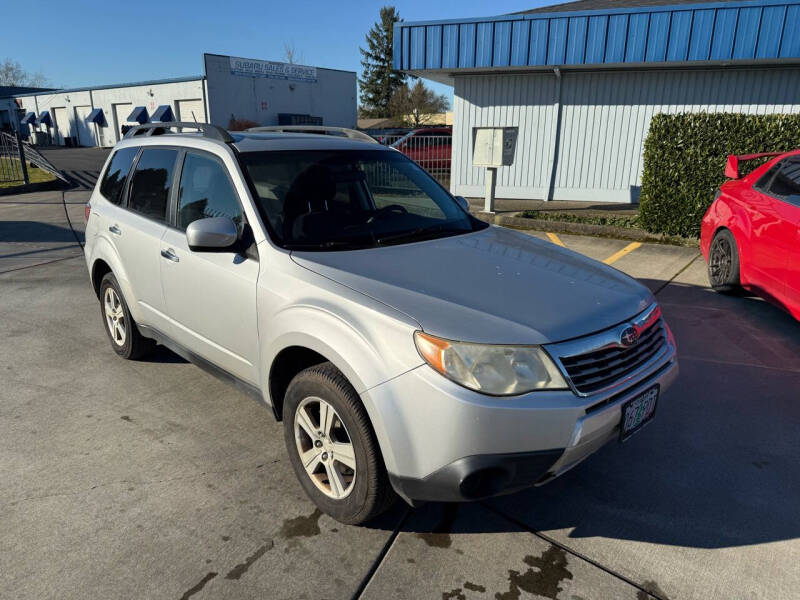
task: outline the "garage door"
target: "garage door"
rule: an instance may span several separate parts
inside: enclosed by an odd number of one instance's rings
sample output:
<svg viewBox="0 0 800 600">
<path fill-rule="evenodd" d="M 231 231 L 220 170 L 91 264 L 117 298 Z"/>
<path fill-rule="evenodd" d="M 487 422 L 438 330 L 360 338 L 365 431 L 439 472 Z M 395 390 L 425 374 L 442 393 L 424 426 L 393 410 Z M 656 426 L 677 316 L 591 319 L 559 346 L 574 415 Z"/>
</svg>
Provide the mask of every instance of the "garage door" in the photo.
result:
<svg viewBox="0 0 800 600">
<path fill-rule="evenodd" d="M 203 123 L 206 121 L 204 107 L 202 99 L 185 99 L 185 100 L 176 100 L 177 114 L 177 120 L 182 121 Z"/>
<path fill-rule="evenodd" d="M 74 106 L 74 117 L 76 134 L 78 138 L 78 144 L 82 146 L 94 146 L 95 142 L 92 130 L 92 125 L 87 122 L 87 118 L 91 112 L 91 106 L 86 105 L 82 106 Z"/>
<path fill-rule="evenodd" d="M 65 143 L 63 139 L 71 135 L 67 107 L 54 107 L 52 111 L 54 130 L 54 143 L 62 145 Z"/>
<path fill-rule="evenodd" d="M 118 104 L 113 104 L 113 112 L 116 141 L 122 140 L 121 126 L 126 123 L 126 121 L 132 110 L 132 103 L 122 103 Z"/>
</svg>

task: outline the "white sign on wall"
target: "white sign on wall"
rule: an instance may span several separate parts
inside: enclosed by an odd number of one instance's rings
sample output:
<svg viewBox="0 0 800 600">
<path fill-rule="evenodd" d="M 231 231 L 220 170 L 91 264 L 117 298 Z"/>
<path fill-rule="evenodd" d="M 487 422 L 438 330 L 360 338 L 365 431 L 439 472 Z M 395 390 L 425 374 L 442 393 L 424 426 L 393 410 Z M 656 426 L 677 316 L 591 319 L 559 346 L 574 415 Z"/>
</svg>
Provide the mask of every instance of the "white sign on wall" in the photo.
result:
<svg viewBox="0 0 800 600">
<path fill-rule="evenodd" d="M 312 83 L 317 83 L 317 75 L 316 68 L 307 66 L 286 63 L 230 57 L 231 74 L 252 77 L 262 77 L 276 79 L 289 80 Z"/>
</svg>

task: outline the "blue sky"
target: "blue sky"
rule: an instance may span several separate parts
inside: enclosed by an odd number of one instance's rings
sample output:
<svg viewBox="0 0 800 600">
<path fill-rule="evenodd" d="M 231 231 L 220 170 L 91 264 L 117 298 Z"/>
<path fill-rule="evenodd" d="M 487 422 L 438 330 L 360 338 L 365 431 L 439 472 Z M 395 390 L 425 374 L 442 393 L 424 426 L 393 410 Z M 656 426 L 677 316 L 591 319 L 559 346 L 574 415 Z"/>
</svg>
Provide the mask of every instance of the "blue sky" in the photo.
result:
<svg viewBox="0 0 800 600">
<path fill-rule="evenodd" d="M 284 60 L 284 43 L 293 44 L 304 64 L 361 72 L 359 46 L 363 46 L 366 32 L 377 19 L 382 2 L 340 0 L 328 1 L 169 0 L 142 3 L 78 0 L 26 1 L 10 3 L 3 11 L 17 27 L 4 27 L 0 44 L 0 60 L 11 58 L 21 63 L 27 71 L 44 73 L 53 87 L 77 87 L 202 74 L 202 53 L 207 52 L 270 60 Z M 403 19 L 408 21 L 496 15 L 556 3 L 556 0 L 510 0 L 501 3 L 472 0 L 403 0 L 394 3 Z M 452 95 L 449 87 L 427 82 L 440 92 Z"/>
</svg>

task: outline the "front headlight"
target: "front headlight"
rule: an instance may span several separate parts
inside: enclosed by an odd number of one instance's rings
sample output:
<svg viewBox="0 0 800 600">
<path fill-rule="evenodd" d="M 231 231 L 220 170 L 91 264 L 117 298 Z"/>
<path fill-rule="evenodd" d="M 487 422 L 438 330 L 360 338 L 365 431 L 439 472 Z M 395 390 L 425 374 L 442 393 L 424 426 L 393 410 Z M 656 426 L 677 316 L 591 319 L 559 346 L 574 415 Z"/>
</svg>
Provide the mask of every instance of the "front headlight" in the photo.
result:
<svg viewBox="0 0 800 600">
<path fill-rule="evenodd" d="M 418 331 L 414 335 L 416 346 L 420 354 L 434 369 L 459 384 L 473 390 L 492 395 L 515 395 L 537 390 L 568 389 L 568 385 L 552 360 L 540 346 L 513 346 L 489 345 L 449 341 Z"/>
</svg>

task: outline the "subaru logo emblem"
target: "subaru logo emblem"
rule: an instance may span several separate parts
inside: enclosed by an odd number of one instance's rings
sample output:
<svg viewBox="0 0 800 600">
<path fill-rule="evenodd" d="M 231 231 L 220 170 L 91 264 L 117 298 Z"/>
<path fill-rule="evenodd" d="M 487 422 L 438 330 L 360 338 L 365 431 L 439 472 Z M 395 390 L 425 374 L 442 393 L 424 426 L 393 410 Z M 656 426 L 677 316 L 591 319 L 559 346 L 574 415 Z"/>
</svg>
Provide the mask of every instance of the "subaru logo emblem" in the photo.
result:
<svg viewBox="0 0 800 600">
<path fill-rule="evenodd" d="M 630 347 L 636 344 L 639 338 L 639 335 L 634 327 L 628 326 L 621 332 L 620 337 L 620 342 L 622 346 L 626 347 Z"/>
</svg>

